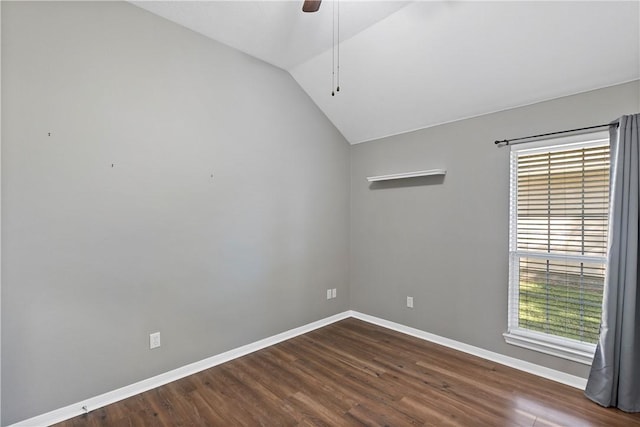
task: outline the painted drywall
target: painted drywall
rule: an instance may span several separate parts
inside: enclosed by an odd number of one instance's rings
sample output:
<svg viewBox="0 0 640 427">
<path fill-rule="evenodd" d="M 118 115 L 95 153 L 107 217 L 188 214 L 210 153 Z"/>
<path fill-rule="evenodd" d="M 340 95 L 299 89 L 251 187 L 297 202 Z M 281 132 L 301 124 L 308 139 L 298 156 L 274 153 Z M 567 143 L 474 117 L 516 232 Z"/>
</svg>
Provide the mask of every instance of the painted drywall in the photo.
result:
<svg viewBox="0 0 640 427">
<path fill-rule="evenodd" d="M 352 169 L 351 176 L 352 217 L 351 222 L 351 309 L 499 353 L 583 377 L 587 376 L 587 366 L 506 344 L 501 336 L 507 330 L 509 149 L 494 147 L 494 140 L 518 137 L 605 123 L 622 115 L 640 111 L 640 85 L 638 81 L 422 130 L 353 146 L 351 152 Z M 366 177 L 434 168 L 447 169 L 446 177 L 430 177 L 376 184 L 367 183 Z M 414 296 L 414 309 L 406 308 L 406 296 Z"/>
<path fill-rule="evenodd" d="M 349 181 L 349 145 L 287 73 L 128 4 L 117 2 L 2 2 L 2 425 L 12 423 L 100 394 L 348 309 Z M 161 331 L 162 347 L 149 351 L 149 333 Z M 326 288 L 338 288 L 338 298 L 326 301 Z"/>
</svg>

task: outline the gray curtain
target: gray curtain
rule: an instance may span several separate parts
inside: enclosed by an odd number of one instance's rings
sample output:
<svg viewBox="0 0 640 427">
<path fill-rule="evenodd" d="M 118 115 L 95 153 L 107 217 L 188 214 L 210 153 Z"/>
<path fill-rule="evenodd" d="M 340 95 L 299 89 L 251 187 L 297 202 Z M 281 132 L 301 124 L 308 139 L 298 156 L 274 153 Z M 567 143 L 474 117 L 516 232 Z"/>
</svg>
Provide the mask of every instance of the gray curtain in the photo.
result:
<svg viewBox="0 0 640 427">
<path fill-rule="evenodd" d="M 640 412 L 640 296 L 638 284 L 638 242 L 639 222 L 638 209 L 640 186 L 639 164 L 640 160 L 640 150 L 639 130 L 640 114 L 622 116 L 618 121 L 619 127 L 611 126 L 611 183 L 608 244 L 609 254 L 605 279 L 602 320 L 600 334 L 585 393 L 588 398 L 603 406 L 614 406 L 628 412 Z"/>
</svg>

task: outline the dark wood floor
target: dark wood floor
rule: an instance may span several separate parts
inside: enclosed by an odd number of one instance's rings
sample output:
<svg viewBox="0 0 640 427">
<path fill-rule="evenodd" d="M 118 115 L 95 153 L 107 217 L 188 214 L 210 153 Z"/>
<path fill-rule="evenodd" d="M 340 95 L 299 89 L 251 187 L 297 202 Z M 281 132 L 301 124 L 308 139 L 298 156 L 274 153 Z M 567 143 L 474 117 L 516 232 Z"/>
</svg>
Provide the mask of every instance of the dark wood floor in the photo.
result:
<svg viewBox="0 0 640 427">
<path fill-rule="evenodd" d="M 586 399 L 579 390 L 354 319 L 347 319 L 235 360 L 67 421 L 57 426 L 294 426 L 374 426 L 378 425 L 395 426 L 418 425 L 447 426 L 640 426 L 640 416 L 603 408 Z"/>
</svg>

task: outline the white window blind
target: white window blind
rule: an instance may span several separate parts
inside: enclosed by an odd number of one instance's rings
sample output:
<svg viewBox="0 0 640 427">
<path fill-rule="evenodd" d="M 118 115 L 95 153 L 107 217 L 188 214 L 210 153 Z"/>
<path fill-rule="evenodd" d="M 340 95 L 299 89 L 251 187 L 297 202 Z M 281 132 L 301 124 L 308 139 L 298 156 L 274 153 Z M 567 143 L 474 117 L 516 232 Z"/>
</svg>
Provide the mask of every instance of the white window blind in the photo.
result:
<svg viewBox="0 0 640 427">
<path fill-rule="evenodd" d="M 529 339 L 552 343 L 556 347 L 564 344 L 587 353 L 598 338 L 607 250 L 609 191 L 609 151 L 608 140 L 512 152 L 511 187 L 510 300 L 509 309 L 509 334 L 523 334 Z"/>
</svg>

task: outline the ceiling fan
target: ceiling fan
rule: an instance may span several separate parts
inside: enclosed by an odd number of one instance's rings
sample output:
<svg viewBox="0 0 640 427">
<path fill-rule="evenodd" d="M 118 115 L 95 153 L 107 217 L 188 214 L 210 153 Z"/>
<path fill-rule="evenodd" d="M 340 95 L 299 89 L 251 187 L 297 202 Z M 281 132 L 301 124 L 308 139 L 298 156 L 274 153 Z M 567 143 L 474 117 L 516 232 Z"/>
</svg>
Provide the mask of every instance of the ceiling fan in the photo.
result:
<svg viewBox="0 0 640 427">
<path fill-rule="evenodd" d="M 305 0 L 303 4 L 302 11 L 305 12 L 317 12 L 319 9 L 322 0 Z"/>
</svg>

